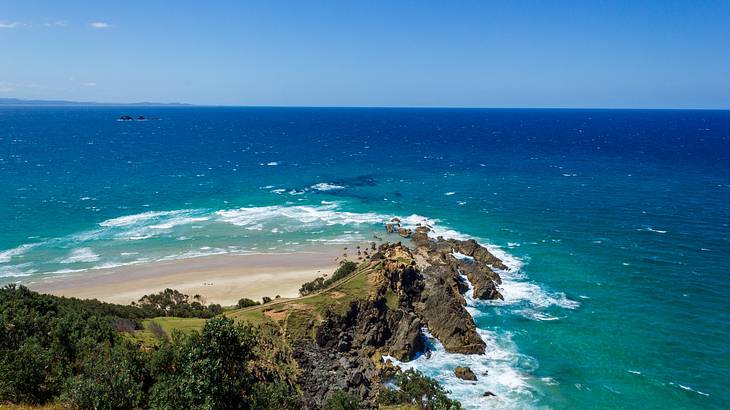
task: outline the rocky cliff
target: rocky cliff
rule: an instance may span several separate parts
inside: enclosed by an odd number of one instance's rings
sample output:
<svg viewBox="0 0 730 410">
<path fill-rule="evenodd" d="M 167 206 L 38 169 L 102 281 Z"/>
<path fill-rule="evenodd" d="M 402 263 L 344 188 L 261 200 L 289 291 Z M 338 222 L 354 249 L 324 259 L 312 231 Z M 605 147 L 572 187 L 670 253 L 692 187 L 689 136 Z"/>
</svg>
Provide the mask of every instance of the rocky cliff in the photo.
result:
<svg viewBox="0 0 730 410">
<path fill-rule="evenodd" d="M 367 270 L 368 296 L 352 299 L 345 310 L 326 309 L 319 324 L 313 327 L 313 338 L 304 338 L 293 343 L 293 356 L 301 370 L 298 382 L 309 407 L 318 408 L 335 390 L 348 390 L 367 402 L 372 402 L 385 375 L 392 369 L 380 359 L 385 354 L 401 360 L 409 360 L 425 349 L 422 330 L 425 326 L 444 346 L 447 351 L 468 354 L 484 354 L 485 344 L 477 333 L 473 320 L 465 308 L 466 302 L 463 295 L 470 288 L 464 278 L 471 284 L 474 298 L 487 299 L 503 298 L 498 289 L 501 279 L 493 269 L 506 269 L 505 264 L 474 240 L 465 241 L 430 237 L 431 229 L 421 225 L 413 231 L 401 227 L 398 220 L 385 227 L 389 233 L 411 239 L 412 245 L 407 246 L 399 242 L 383 244 L 364 262 L 360 270 Z"/>
</svg>

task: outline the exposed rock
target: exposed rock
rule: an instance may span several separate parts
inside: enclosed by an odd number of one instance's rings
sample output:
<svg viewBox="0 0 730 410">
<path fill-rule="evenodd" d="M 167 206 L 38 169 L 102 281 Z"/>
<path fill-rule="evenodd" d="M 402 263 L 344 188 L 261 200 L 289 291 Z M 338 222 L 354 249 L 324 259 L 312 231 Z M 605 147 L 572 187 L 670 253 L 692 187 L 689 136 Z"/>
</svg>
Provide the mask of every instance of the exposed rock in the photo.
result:
<svg viewBox="0 0 730 410">
<path fill-rule="evenodd" d="M 437 254 L 439 261 L 446 260 L 457 273 L 463 273 L 474 287 L 474 298 L 485 299 L 491 300 L 504 298 L 496 287 L 502 282 L 500 277 L 490 266 L 500 269 L 507 269 L 503 262 L 478 243 L 471 239 L 466 241 L 451 239 L 447 240 L 441 237 L 433 239 L 428 236 L 430 229 L 426 227 L 418 227 L 411 238 L 416 245 L 417 249 L 425 258 L 433 260 Z M 456 252 L 461 255 L 458 259 L 454 254 Z"/>
<path fill-rule="evenodd" d="M 313 339 L 301 340 L 294 344 L 292 354 L 300 369 L 300 384 L 306 408 L 320 408 L 329 396 L 338 390 L 345 390 L 357 396 L 366 403 L 374 403 L 375 387 L 382 382 L 381 375 L 391 374 L 397 369 L 390 363 L 380 363 L 381 355 L 388 355 L 402 361 L 410 360 L 425 349 L 422 327 L 426 326 L 448 352 L 467 354 L 484 354 L 486 345 L 478 334 L 473 320 L 465 308 L 466 302 L 462 294 L 468 289 L 461 273 L 472 283 L 475 297 L 493 299 L 501 297 L 495 284 L 500 283 L 499 275 L 486 265 L 488 260 L 495 267 L 501 262 L 474 241 L 456 241 L 429 238 L 430 228 L 421 225 L 413 230 L 401 228 L 398 222 L 386 224 L 387 232 L 410 236 L 416 248 L 412 250 L 400 243 L 380 245 L 367 261 L 373 270 L 369 274 L 370 292 L 367 298 L 352 301 L 345 312 L 325 311 Z M 466 380 L 476 380 L 476 376 L 469 368 L 455 369 L 456 376 Z M 454 257 L 454 251 L 470 257 Z"/>
<path fill-rule="evenodd" d="M 394 232 L 394 224 L 390 223 L 388 223 L 384 226 L 386 227 L 386 232 L 390 234 Z"/>
<path fill-rule="evenodd" d="M 477 379 L 476 375 L 473 372 L 469 367 L 463 367 L 459 366 L 454 369 L 454 373 L 456 377 L 463 380 L 472 381 L 476 381 Z"/>
<path fill-rule="evenodd" d="M 471 239 L 464 241 L 451 239 L 447 241 L 454 247 L 454 249 L 461 253 L 472 257 L 477 261 L 494 267 L 502 270 L 506 270 L 509 268 L 498 258 L 490 253 L 488 249 L 478 244 L 475 240 Z"/>
<path fill-rule="evenodd" d="M 454 268 L 466 276 L 473 287 L 473 297 L 479 299 L 491 300 L 498 299 L 503 299 L 503 297 L 497 289 L 497 283 L 501 283 L 501 277 L 485 265 L 475 261 L 469 262 L 455 258 L 452 262 Z"/>
<path fill-rule="evenodd" d="M 476 327 L 471 317 L 464 307 L 465 303 L 458 284 L 458 278 L 448 267 L 444 266 L 430 266 L 422 271 L 424 278 L 426 291 L 422 293 L 421 301 L 417 306 L 417 312 L 425 321 L 430 331 L 443 345 L 448 352 L 468 354 L 484 354 L 486 345 L 476 332 Z"/>
<path fill-rule="evenodd" d="M 494 392 L 489 391 L 485 391 L 483 395 L 483 397 L 497 396 L 493 393 Z"/>
<path fill-rule="evenodd" d="M 339 390 L 345 390 L 355 395 L 362 401 L 372 401 L 377 390 L 373 384 L 379 382 L 379 372 L 374 363 L 368 358 L 357 356 L 351 356 L 347 353 L 332 354 L 328 349 L 320 346 L 310 339 L 297 341 L 293 346 L 292 355 L 298 365 L 300 370 L 297 382 L 302 390 L 301 396 L 306 408 L 321 408 L 327 399 L 335 392 Z"/>
<path fill-rule="evenodd" d="M 412 230 L 407 228 L 399 228 L 398 230 L 398 234 L 402 237 L 407 238 L 411 236 L 412 232 Z"/>
</svg>

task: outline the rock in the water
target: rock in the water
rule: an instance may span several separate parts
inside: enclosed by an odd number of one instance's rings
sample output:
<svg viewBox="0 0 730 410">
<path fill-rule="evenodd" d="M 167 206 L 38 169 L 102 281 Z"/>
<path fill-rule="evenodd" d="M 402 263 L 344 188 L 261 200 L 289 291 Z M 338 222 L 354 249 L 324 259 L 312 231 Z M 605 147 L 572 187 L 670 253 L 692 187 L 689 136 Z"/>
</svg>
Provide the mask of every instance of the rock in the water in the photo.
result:
<svg viewBox="0 0 730 410">
<path fill-rule="evenodd" d="M 490 391 L 486 391 L 485 393 L 484 391 L 483 397 L 497 396 L 495 394 Z"/>
<path fill-rule="evenodd" d="M 422 272 L 425 282 L 425 290 L 421 295 L 421 302 L 417 306 L 417 312 L 425 321 L 430 331 L 443 345 L 447 352 L 467 354 L 483 354 L 486 346 L 484 342 L 478 334 L 472 318 L 464 307 L 465 302 L 460 292 L 458 277 L 447 265 L 431 266 L 424 268 Z"/>
<path fill-rule="evenodd" d="M 478 379 L 477 378 L 473 371 L 468 367 L 463 367 L 459 366 L 454 369 L 454 373 L 456 377 L 463 380 L 471 381 L 475 381 Z"/>
<path fill-rule="evenodd" d="M 398 230 L 398 234 L 402 237 L 406 238 L 410 237 L 412 233 L 411 229 L 405 228 L 399 228 Z"/>
</svg>

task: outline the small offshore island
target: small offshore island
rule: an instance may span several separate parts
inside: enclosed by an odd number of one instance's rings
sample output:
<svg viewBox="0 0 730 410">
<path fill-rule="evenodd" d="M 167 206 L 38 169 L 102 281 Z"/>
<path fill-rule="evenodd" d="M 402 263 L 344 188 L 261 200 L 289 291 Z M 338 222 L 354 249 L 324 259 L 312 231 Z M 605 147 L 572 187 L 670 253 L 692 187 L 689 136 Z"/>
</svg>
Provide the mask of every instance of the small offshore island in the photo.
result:
<svg viewBox="0 0 730 410">
<path fill-rule="evenodd" d="M 413 370 L 402 371 L 395 362 L 406 362 L 422 355 L 430 357 L 424 330 L 437 339 L 447 352 L 475 355 L 484 354 L 486 345 L 466 307 L 465 296 L 486 300 L 501 299 L 499 270 L 508 270 L 504 263 L 476 241 L 437 238 L 427 225 L 404 229 L 397 218 L 385 225 L 389 235 L 406 238 L 407 244 L 391 241 L 357 250 L 358 261 L 344 260 L 330 278 L 321 277 L 302 285 L 299 298 L 263 298 L 263 303 L 243 298 L 231 309 L 207 303 L 199 294 L 192 297 L 171 289 L 143 297 L 129 306 L 35 293 L 22 286 L 10 285 L 0 290 L 0 374 L 0 402 L 80 408 L 137 408 L 346 409 L 369 408 L 416 409 L 457 409 L 462 407 L 437 382 Z M 454 374 L 468 384 L 482 377 L 467 367 L 455 367 Z M 474 389 L 486 407 L 499 396 Z"/>
</svg>

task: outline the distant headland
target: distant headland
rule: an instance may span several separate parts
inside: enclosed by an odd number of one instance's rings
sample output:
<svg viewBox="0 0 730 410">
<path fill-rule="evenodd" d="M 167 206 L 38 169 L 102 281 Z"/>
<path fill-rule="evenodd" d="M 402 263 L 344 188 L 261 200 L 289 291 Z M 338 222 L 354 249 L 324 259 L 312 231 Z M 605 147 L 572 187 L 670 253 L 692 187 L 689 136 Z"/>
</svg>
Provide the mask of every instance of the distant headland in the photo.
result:
<svg viewBox="0 0 730 410">
<path fill-rule="evenodd" d="M 75 101 L 61 100 L 36 100 L 12 98 L 0 98 L 0 106 L 190 106 L 193 104 L 174 102 L 170 103 L 150 102 L 120 103 L 106 102 Z"/>
</svg>

